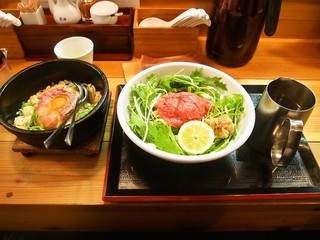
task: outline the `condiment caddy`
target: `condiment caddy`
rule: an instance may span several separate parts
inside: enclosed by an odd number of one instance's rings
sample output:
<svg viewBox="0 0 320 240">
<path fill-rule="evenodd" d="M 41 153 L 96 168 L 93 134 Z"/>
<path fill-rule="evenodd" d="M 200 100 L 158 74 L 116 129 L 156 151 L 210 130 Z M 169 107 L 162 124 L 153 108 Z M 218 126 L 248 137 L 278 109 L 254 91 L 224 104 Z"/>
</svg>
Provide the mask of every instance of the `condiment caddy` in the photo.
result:
<svg viewBox="0 0 320 240">
<path fill-rule="evenodd" d="M 104 24 L 82 23 L 82 22 L 71 24 L 57 24 L 53 16 L 48 8 L 44 8 L 44 12 L 46 20 L 46 24 L 42 25 L 23 25 L 19 27 L 13 27 L 24 51 L 25 57 L 28 60 L 43 60 L 52 58 L 56 58 L 53 51 L 55 44 L 61 40 L 68 37 L 79 35 L 90 38 L 94 43 L 95 47 L 94 54 L 94 60 L 129 60 L 132 58 L 133 48 L 133 32 L 134 10 L 133 8 L 119 8 L 119 11 L 123 12 L 123 15 L 119 16 L 116 24 Z"/>
</svg>

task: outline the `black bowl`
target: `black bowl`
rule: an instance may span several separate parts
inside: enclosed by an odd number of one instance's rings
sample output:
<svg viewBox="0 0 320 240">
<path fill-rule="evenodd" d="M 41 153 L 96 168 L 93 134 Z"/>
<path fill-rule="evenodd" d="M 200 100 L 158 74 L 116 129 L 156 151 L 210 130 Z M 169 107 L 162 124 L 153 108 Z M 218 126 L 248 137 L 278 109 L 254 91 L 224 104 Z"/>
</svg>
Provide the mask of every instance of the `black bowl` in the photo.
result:
<svg viewBox="0 0 320 240">
<path fill-rule="evenodd" d="M 93 84 L 97 90 L 101 92 L 102 97 L 93 110 L 86 116 L 76 121 L 72 146 L 80 144 L 95 134 L 101 127 L 104 122 L 104 117 L 108 106 L 109 86 L 107 78 L 99 68 L 89 63 L 79 60 L 69 60 L 59 59 L 39 63 L 31 66 L 19 72 L 10 78 L 0 89 L 0 123 L 10 132 L 14 134 L 17 138 L 26 143 L 35 146 L 39 146 L 44 147 L 43 142 L 55 130 L 32 131 L 20 129 L 12 125 L 17 112 L 21 106 L 22 102 L 27 100 L 30 96 L 35 94 L 49 85 L 58 83 L 61 80 L 67 80 Z M 60 135 L 52 146 L 55 147 L 69 147 L 63 142 L 68 129 L 67 125 L 62 131 Z"/>
</svg>

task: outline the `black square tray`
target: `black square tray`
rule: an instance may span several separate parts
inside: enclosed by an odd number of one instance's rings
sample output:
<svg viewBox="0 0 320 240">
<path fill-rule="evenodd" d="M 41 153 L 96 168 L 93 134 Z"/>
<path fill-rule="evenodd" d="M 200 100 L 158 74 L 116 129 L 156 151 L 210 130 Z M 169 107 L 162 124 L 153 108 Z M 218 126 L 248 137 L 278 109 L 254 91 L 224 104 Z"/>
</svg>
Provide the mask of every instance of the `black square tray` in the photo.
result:
<svg viewBox="0 0 320 240">
<path fill-rule="evenodd" d="M 238 150 L 219 160 L 198 164 L 178 164 L 159 159 L 141 150 L 127 138 L 118 122 L 115 109 L 105 176 L 103 196 L 103 201 L 203 201 L 285 198 L 311 198 L 320 197 L 320 169 L 304 136 L 302 137 L 299 148 L 291 164 L 286 168 L 279 168 L 272 174 L 270 163 L 269 159 L 255 153 L 245 144 Z M 255 105 L 257 104 L 265 85 L 243 85 L 249 93 Z M 116 99 L 123 86 L 119 85 L 117 91 Z"/>
</svg>

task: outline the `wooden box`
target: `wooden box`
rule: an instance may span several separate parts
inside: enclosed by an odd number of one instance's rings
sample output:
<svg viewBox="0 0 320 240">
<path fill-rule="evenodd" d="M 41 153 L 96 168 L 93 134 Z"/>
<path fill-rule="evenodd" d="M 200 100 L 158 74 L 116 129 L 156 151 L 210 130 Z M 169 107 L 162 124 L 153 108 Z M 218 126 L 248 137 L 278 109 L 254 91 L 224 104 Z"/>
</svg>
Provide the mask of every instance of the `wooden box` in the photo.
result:
<svg viewBox="0 0 320 240">
<path fill-rule="evenodd" d="M 134 35 L 134 56 L 139 57 L 142 55 L 153 57 L 164 57 L 198 52 L 198 43 L 199 27 L 163 28 L 147 28 L 139 27 L 139 22 L 148 17 L 158 17 L 166 21 L 170 21 L 181 13 L 187 9 L 170 9 L 162 8 L 158 9 L 152 8 L 137 8 L 135 13 L 133 29 Z"/>
<path fill-rule="evenodd" d="M 78 35 L 90 38 L 94 43 L 94 60 L 129 60 L 132 58 L 133 48 L 133 32 L 134 10 L 133 8 L 119 8 L 119 12 L 123 12 L 123 15 L 118 17 L 118 23 L 111 25 L 100 25 L 89 23 L 67 24 L 56 24 L 48 9 L 45 9 L 45 13 L 47 20 L 47 25 L 23 25 L 20 27 L 14 27 L 23 48 L 26 60 L 43 60 L 56 58 L 53 50 L 56 43 L 65 38 Z"/>
</svg>

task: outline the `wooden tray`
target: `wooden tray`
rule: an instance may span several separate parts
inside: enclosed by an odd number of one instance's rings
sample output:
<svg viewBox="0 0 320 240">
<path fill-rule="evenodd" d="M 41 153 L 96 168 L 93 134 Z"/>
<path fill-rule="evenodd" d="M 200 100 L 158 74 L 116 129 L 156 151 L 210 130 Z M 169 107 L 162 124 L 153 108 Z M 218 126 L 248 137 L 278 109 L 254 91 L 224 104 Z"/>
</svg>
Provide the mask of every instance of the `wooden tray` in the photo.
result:
<svg viewBox="0 0 320 240">
<path fill-rule="evenodd" d="M 103 197 L 103 201 L 214 201 L 243 200 L 276 199 L 320 198 L 320 170 L 305 138 L 301 139 L 299 149 L 292 162 L 287 168 L 280 168 L 272 175 L 269 159 L 256 154 L 245 145 L 222 159 L 200 164 L 179 164 L 159 159 L 148 154 L 140 149 L 126 137 L 117 119 L 115 111 L 110 140 L 110 144 L 106 167 Z M 244 87 L 249 92 L 254 104 L 258 103 L 265 85 L 249 85 Z M 122 90 L 120 85 L 117 93 Z"/>
<path fill-rule="evenodd" d="M 55 58 L 53 50 L 56 43 L 65 38 L 77 35 L 88 37 L 94 42 L 94 60 L 129 60 L 132 58 L 133 46 L 133 32 L 134 10 L 133 8 L 119 8 L 119 12 L 123 12 L 123 15 L 118 17 L 117 23 L 112 25 L 100 25 L 89 23 L 67 24 L 56 24 L 48 9 L 44 9 L 47 20 L 47 25 L 24 25 L 14 28 L 20 41 L 27 60 L 45 60 Z"/>
</svg>

